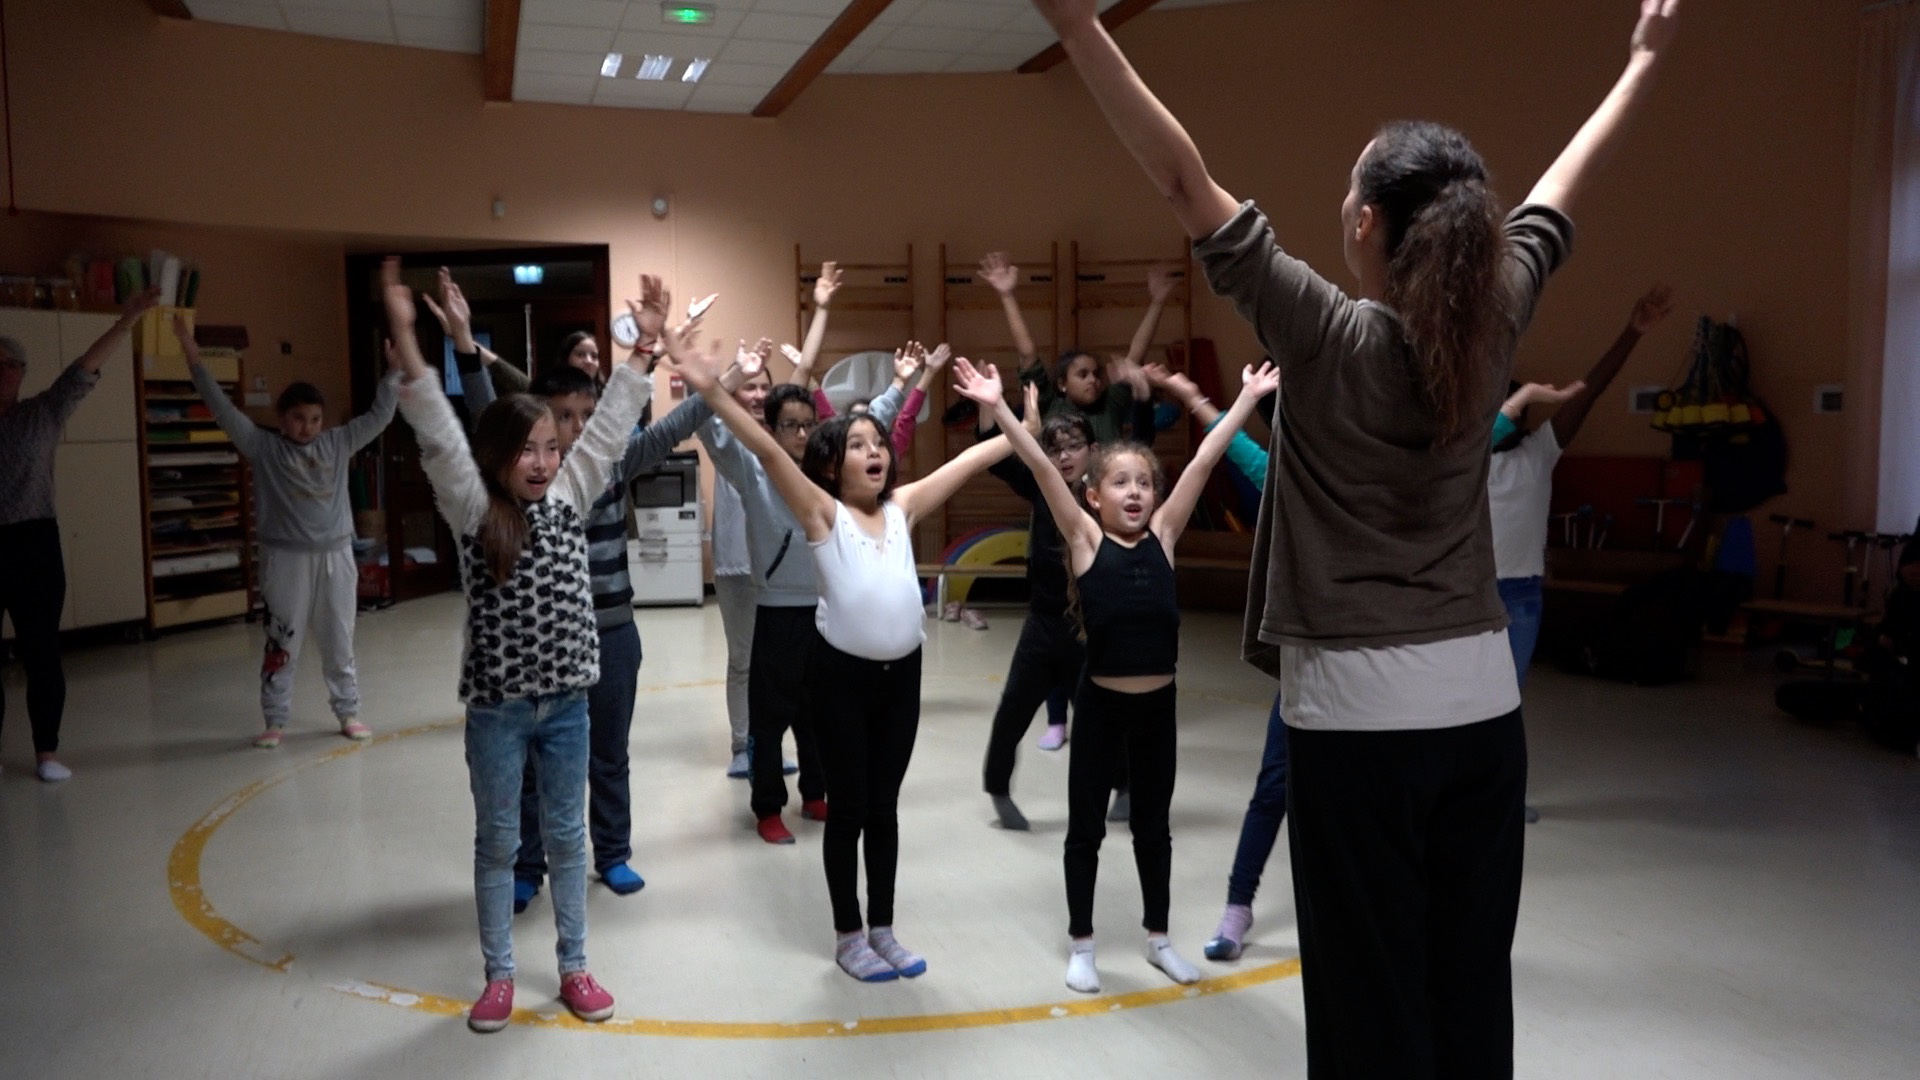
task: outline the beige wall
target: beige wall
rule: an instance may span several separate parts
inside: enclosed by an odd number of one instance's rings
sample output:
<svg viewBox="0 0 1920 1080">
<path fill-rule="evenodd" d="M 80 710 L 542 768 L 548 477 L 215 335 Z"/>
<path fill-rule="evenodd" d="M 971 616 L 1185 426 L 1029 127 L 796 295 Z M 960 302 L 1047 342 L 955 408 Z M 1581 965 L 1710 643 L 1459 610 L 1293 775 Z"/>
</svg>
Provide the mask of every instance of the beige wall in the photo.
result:
<svg viewBox="0 0 1920 1080">
<path fill-rule="evenodd" d="M 1069 69 L 1043 76 L 827 77 L 778 120 L 531 105 L 481 105 L 479 58 L 155 19 L 143 4 L 18 0 L 8 9 L 19 200 L 31 209 L 210 225 L 372 236 L 609 243 L 616 290 L 644 268 L 663 270 L 681 290 L 723 290 L 714 328 L 724 334 L 792 333 L 791 244 L 853 260 L 885 259 L 913 241 L 923 287 L 922 334 L 933 334 L 934 251 L 942 240 L 969 255 L 996 245 L 1031 250 L 1076 238 L 1096 254 L 1131 255 L 1179 249 L 1173 221 L 1107 131 Z M 1577 257 L 1552 289 L 1521 359 L 1528 378 L 1570 379 L 1608 344 L 1638 291 L 1655 278 L 1675 284 L 1683 313 L 1737 314 L 1754 350 L 1759 387 L 1787 422 L 1795 458 L 1786 507 L 1840 526 L 1843 428 L 1867 417 L 1814 417 L 1811 387 L 1845 376 L 1847 211 L 1856 5 L 1852 0 L 1749 0 L 1689 6 L 1684 44 L 1633 141 L 1580 211 Z M 1262 3 L 1145 15 L 1120 34 L 1144 75 L 1187 122 L 1224 185 L 1263 204 L 1294 251 L 1340 279 L 1335 213 L 1351 160 L 1378 121 L 1414 114 L 1463 126 L 1488 157 L 1509 200 L 1521 195 L 1603 93 L 1621 63 L 1635 5 L 1628 0 L 1505 1 L 1437 6 L 1384 1 Z M 1663 453 L 1665 441 L 1624 410 L 1624 385 L 1672 381 L 1691 335 L 1683 316 L 1651 338 L 1581 438 L 1580 453 Z M 1231 312 L 1207 300 L 1195 323 L 1236 364 L 1258 351 Z M 327 318 L 339 312 L 338 269 L 313 267 Z M 675 200 L 665 223 L 645 211 L 656 192 Z"/>
</svg>

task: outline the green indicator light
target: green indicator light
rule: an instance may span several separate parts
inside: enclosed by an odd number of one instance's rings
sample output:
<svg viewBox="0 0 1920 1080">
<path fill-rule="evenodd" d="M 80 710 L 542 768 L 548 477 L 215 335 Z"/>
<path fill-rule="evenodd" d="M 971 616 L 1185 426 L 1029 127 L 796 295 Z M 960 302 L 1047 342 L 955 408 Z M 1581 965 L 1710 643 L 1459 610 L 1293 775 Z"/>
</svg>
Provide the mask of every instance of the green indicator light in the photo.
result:
<svg viewBox="0 0 1920 1080">
<path fill-rule="evenodd" d="M 715 15 L 714 9 L 702 7 L 679 5 L 663 5 L 663 17 L 666 22 L 687 25 L 703 25 L 713 22 Z"/>
</svg>

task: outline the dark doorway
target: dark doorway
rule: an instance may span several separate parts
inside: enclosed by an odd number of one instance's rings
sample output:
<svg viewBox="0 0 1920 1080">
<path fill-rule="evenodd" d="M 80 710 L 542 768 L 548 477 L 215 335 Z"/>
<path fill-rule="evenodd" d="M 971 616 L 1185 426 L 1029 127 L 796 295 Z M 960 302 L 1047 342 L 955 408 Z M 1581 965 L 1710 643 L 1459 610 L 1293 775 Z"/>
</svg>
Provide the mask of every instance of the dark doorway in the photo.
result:
<svg viewBox="0 0 1920 1080">
<path fill-rule="evenodd" d="M 521 370 L 534 375 L 543 364 L 561 362 L 557 352 L 564 338 L 578 330 L 595 334 L 604 357 L 610 355 L 608 251 L 604 245 L 401 253 L 403 280 L 418 293 L 437 291 L 437 268 L 448 267 L 470 302 L 476 338 Z M 386 534 L 383 601 L 399 601 L 452 589 L 458 581 L 457 554 L 450 531 L 437 513 L 411 427 L 397 420 L 378 442 L 379 463 L 370 500 L 384 514 Z M 379 267 L 386 253 L 349 254 L 346 262 L 351 373 L 356 410 L 369 407 L 384 369 L 385 320 L 378 294 Z M 418 305 L 418 335 L 427 362 L 451 368 L 450 351 L 440 326 L 424 305 Z M 457 413 L 467 419 L 456 376 L 445 381 Z"/>
</svg>

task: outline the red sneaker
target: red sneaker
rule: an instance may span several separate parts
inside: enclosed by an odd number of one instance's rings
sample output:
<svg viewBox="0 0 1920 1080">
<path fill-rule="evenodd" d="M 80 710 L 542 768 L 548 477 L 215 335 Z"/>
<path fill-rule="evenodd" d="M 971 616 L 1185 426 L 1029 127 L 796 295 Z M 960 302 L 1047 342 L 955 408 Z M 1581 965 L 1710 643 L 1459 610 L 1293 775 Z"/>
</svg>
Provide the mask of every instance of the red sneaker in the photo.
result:
<svg viewBox="0 0 1920 1080">
<path fill-rule="evenodd" d="M 780 815 L 776 813 L 760 818 L 757 823 L 756 829 L 760 837 L 769 844 L 790 845 L 795 843 L 795 838 L 781 820 Z"/>
<path fill-rule="evenodd" d="M 614 1001 L 612 995 L 598 984 L 590 974 L 583 971 L 563 975 L 561 985 L 561 999 L 580 1020 L 587 1022 L 601 1022 L 611 1017 L 614 1011 Z"/>
<path fill-rule="evenodd" d="M 801 815 L 805 820 L 824 822 L 828 819 L 828 805 L 825 799 L 803 800 Z"/>
<path fill-rule="evenodd" d="M 511 978 L 490 980 L 479 1000 L 471 1007 L 468 1020 L 469 1027 L 475 1032 L 489 1033 L 501 1030 L 508 1024 L 513 1010 L 514 983 Z"/>
</svg>

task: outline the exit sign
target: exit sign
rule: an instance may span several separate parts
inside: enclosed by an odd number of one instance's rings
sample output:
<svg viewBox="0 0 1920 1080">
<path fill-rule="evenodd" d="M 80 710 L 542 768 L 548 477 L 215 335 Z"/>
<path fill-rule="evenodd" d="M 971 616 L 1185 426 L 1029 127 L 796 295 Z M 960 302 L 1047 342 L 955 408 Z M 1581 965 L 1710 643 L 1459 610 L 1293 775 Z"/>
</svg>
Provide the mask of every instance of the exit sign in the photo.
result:
<svg viewBox="0 0 1920 1080">
<path fill-rule="evenodd" d="M 715 16 L 715 9 L 712 5 L 700 4 L 662 3 L 663 22 L 678 25 L 703 25 L 713 23 Z"/>
</svg>

